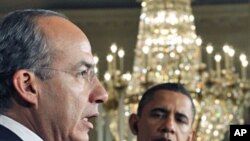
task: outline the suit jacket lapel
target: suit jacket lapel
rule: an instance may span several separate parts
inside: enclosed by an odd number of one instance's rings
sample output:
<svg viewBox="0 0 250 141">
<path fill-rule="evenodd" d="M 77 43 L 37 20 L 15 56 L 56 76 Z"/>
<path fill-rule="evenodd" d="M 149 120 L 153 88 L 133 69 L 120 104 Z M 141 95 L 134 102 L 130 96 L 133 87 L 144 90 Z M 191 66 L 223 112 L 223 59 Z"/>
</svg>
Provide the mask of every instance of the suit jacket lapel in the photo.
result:
<svg viewBox="0 0 250 141">
<path fill-rule="evenodd" d="M 7 128 L 1 125 L 0 126 L 0 141 L 22 141 L 17 135 Z"/>
</svg>

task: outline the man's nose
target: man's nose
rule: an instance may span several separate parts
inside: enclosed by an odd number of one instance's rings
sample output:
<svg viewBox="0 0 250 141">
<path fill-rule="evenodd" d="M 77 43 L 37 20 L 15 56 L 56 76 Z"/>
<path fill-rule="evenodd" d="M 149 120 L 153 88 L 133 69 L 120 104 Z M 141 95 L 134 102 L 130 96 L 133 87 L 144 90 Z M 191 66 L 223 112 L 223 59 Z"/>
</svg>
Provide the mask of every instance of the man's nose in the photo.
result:
<svg viewBox="0 0 250 141">
<path fill-rule="evenodd" d="M 99 79 L 96 78 L 96 80 L 94 84 L 93 83 L 94 87 L 91 93 L 90 98 L 90 102 L 93 103 L 93 102 L 96 103 L 102 103 L 107 101 L 108 99 L 108 94 L 107 92 L 99 80 Z"/>
<path fill-rule="evenodd" d="M 175 133 L 176 129 L 175 128 L 175 122 L 174 117 L 170 116 L 166 117 L 166 118 L 162 124 L 160 131 L 162 132 L 171 133 Z"/>
</svg>

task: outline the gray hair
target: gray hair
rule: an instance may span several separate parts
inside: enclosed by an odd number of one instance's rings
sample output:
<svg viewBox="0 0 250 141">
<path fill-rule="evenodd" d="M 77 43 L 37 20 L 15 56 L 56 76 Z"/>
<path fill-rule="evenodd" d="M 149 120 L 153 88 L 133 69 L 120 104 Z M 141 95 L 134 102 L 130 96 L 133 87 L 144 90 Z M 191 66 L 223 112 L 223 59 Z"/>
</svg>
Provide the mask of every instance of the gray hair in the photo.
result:
<svg viewBox="0 0 250 141">
<path fill-rule="evenodd" d="M 40 68 L 47 67 L 51 65 L 53 57 L 52 52 L 47 46 L 46 38 L 43 32 L 41 26 L 40 28 L 36 20 L 41 17 L 52 16 L 57 16 L 61 17 L 66 18 L 65 16 L 59 13 L 53 11 L 40 9 L 27 9 L 23 10 L 19 10 L 9 13 L 3 20 L 0 24 L 0 114 L 5 112 L 11 108 L 11 97 L 17 93 L 14 87 L 12 82 L 12 78 L 15 72 L 22 69 L 32 70 L 41 80 L 45 80 L 51 78 L 51 74 L 46 70 L 38 69 Z"/>
</svg>

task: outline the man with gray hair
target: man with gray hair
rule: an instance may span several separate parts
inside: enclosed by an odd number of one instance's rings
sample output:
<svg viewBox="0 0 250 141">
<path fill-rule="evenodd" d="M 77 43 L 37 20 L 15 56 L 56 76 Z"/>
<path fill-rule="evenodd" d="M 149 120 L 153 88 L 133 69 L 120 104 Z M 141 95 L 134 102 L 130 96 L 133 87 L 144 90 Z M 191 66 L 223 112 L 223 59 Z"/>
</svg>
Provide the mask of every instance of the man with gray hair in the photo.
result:
<svg viewBox="0 0 250 141">
<path fill-rule="evenodd" d="M 3 141 L 64 141 L 89 141 L 88 131 L 94 127 L 89 119 L 98 116 L 98 104 L 106 101 L 108 97 L 106 91 L 96 76 L 94 70 L 95 66 L 90 44 L 85 34 L 75 25 L 71 22 L 63 15 L 54 11 L 38 9 L 28 9 L 24 10 L 18 10 L 8 14 L 0 24 L 0 140 Z"/>
</svg>

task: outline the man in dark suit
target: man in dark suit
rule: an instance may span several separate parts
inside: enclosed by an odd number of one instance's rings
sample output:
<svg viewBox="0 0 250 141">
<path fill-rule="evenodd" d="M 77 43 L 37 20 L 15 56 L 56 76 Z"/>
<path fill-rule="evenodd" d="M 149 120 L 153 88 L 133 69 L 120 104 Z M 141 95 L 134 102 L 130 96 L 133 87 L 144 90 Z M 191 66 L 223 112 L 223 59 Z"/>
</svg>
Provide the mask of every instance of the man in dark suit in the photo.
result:
<svg viewBox="0 0 250 141">
<path fill-rule="evenodd" d="M 53 11 L 38 9 L 28 9 L 15 11 L 7 15 L 0 24 L 0 141 L 20 141 L 18 140 L 28 141 L 89 141 L 88 131 L 93 128 L 93 124 L 89 120 L 94 117 L 98 116 L 98 104 L 106 101 L 108 97 L 106 91 L 95 74 L 94 68 L 95 66 L 90 44 L 86 35 L 63 15 Z"/>
<path fill-rule="evenodd" d="M 7 128 L 1 125 L 0 126 L 0 141 L 22 141 L 17 135 Z"/>
</svg>

